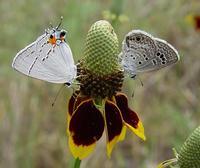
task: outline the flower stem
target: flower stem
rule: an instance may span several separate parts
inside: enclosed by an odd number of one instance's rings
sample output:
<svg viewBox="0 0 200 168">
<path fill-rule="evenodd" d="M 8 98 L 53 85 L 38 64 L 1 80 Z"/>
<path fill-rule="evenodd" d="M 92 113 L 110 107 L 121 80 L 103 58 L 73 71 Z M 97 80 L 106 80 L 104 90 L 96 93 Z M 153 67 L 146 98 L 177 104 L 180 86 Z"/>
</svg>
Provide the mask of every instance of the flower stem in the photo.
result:
<svg viewBox="0 0 200 168">
<path fill-rule="evenodd" d="M 81 160 L 78 158 L 77 157 L 74 164 L 74 168 L 80 168 Z"/>
</svg>

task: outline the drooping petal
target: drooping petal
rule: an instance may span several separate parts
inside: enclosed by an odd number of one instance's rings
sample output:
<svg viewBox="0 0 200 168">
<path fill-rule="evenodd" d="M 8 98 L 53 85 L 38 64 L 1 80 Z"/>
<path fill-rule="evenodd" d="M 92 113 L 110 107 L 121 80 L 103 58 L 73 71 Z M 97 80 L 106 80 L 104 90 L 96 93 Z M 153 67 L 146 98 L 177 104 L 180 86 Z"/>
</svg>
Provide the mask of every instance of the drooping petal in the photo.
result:
<svg viewBox="0 0 200 168">
<path fill-rule="evenodd" d="M 85 101 L 90 99 L 90 97 L 81 95 L 79 94 L 76 99 L 75 102 L 74 107 L 74 111 L 78 108 L 79 104 L 80 106 L 82 102 L 83 103 Z"/>
<path fill-rule="evenodd" d="M 126 133 L 126 129 L 127 129 L 125 125 L 123 125 L 122 131 L 119 138 L 119 141 L 123 141 L 125 139 Z"/>
<path fill-rule="evenodd" d="M 108 100 L 107 100 L 105 104 L 105 114 L 107 138 L 107 153 L 108 157 L 110 157 L 112 150 L 114 146 L 120 139 L 122 131 L 123 124 L 122 121 L 122 116 L 121 116 L 119 108 L 112 102 Z"/>
<path fill-rule="evenodd" d="M 196 30 L 200 30 L 200 15 L 195 15 L 194 18 L 195 26 Z"/>
<path fill-rule="evenodd" d="M 71 117 L 74 111 L 75 111 L 77 106 L 83 101 L 90 98 L 86 97 L 84 97 L 80 95 L 80 91 L 78 90 L 76 90 L 71 97 L 68 104 L 68 112 Z"/>
<path fill-rule="evenodd" d="M 128 107 L 128 100 L 125 94 L 121 93 L 117 93 L 117 95 L 115 97 L 117 105 L 120 110 L 124 121 L 127 127 L 131 129 L 137 136 L 144 140 L 146 139 L 145 135 L 144 134 L 144 128 L 142 123 L 137 114 L 132 110 Z"/>
<path fill-rule="evenodd" d="M 81 103 L 73 113 L 69 125 L 69 146 L 72 153 L 75 158 L 83 159 L 89 155 L 94 149 L 96 144 L 96 142 L 102 135 L 104 128 L 104 119 L 102 113 L 94 106 L 92 98 Z"/>
<path fill-rule="evenodd" d="M 85 96 L 81 96 L 80 91 L 78 90 L 76 90 L 71 97 L 68 104 L 68 108 L 67 119 L 67 135 L 69 132 L 69 125 L 71 118 L 72 115 L 76 109 L 80 104 L 86 100 L 90 99 L 89 98 Z"/>
<path fill-rule="evenodd" d="M 68 107 L 68 111 L 69 117 L 70 115 L 71 117 L 74 110 L 74 106 L 76 98 L 74 94 L 73 94 L 69 100 Z"/>
<path fill-rule="evenodd" d="M 67 120 L 67 130 L 66 130 L 68 135 L 69 132 L 69 122 L 71 119 L 71 117 L 74 111 L 74 106 L 76 98 L 77 97 L 76 94 L 73 93 L 73 94 L 69 100 L 68 105 Z"/>
<path fill-rule="evenodd" d="M 200 31 L 200 15 L 196 14 L 190 14 L 188 15 L 187 15 L 185 19 L 186 19 L 187 23 L 188 23 L 194 27 L 197 31 Z"/>
</svg>

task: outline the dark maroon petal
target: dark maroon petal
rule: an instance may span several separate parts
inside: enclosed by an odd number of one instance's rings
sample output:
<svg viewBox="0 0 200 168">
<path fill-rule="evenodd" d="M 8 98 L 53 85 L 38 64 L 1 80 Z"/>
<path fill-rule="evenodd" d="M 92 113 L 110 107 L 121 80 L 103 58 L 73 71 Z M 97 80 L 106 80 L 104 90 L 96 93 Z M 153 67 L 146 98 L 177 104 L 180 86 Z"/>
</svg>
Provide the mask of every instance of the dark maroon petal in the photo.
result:
<svg viewBox="0 0 200 168">
<path fill-rule="evenodd" d="M 107 100 L 105 104 L 105 114 L 107 130 L 108 134 L 108 138 L 109 142 L 112 141 L 115 137 L 119 136 L 122 130 L 122 126 L 123 126 L 121 115 L 119 109 L 114 103 L 108 100 Z"/>
<path fill-rule="evenodd" d="M 72 116 L 69 126 L 69 130 L 72 136 L 74 142 L 77 146 L 80 145 L 87 146 L 92 144 L 96 142 L 102 135 L 104 128 L 104 119 L 101 113 L 95 106 L 93 103 L 92 99 L 91 99 L 81 103 L 80 106 L 77 107 L 77 109 Z"/>
<path fill-rule="evenodd" d="M 88 96 L 86 96 L 78 95 L 75 101 L 74 108 L 75 111 L 79 105 L 83 102 L 90 99 Z"/>
<path fill-rule="evenodd" d="M 122 116 L 124 121 L 130 125 L 135 128 L 139 127 L 138 126 L 139 119 L 136 113 L 128 107 L 128 100 L 125 94 L 121 93 L 119 93 L 115 96 L 116 102 L 116 103 L 121 112 Z"/>
<path fill-rule="evenodd" d="M 68 112 L 70 115 L 71 117 L 74 111 L 75 111 L 78 106 L 79 105 L 84 101 L 88 99 L 89 99 L 89 97 L 83 96 L 80 95 L 80 91 L 78 90 L 74 92 L 69 101 L 68 108 Z"/>
<path fill-rule="evenodd" d="M 72 95 L 69 101 L 68 106 L 68 112 L 70 116 L 71 116 L 74 110 L 75 97 Z"/>
<path fill-rule="evenodd" d="M 198 31 L 199 29 L 200 31 L 200 16 L 199 15 L 196 15 L 195 17 L 194 15 L 195 27 Z"/>
</svg>

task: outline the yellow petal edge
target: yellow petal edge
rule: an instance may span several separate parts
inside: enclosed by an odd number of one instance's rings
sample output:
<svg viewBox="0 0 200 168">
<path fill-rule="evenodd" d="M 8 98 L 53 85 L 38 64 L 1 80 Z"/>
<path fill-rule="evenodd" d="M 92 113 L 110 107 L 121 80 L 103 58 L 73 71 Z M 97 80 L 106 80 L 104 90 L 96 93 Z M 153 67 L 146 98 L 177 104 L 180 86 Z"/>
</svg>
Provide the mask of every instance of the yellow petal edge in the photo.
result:
<svg viewBox="0 0 200 168">
<path fill-rule="evenodd" d="M 88 156 L 92 153 L 96 145 L 96 142 L 88 146 L 78 145 L 76 145 L 73 141 L 72 137 L 70 135 L 68 139 L 69 147 L 69 148 L 71 152 L 75 159 L 76 158 L 80 158 L 78 159 L 82 160 Z"/>
<path fill-rule="evenodd" d="M 144 132 L 144 128 L 142 123 L 139 119 L 138 126 L 139 127 L 135 128 L 130 125 L 126 123 L 125 123 L 128 128 L 132 130 L 135 134 L 143 140 L 145 141 L 146 139 Z"/>
</svg>

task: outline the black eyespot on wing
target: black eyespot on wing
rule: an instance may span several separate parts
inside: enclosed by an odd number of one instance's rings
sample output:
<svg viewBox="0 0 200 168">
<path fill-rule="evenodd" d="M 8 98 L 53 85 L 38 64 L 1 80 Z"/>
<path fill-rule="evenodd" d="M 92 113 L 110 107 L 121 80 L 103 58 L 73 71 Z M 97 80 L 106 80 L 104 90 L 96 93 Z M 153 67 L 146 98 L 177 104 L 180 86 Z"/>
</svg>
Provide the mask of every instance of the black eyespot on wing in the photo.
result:
<svg viewBox="0 0 200 168">
<path fill-rule="evenodd" d="M 159 52 L 155 55 L 160 56 L 160 52 Z"/>
<path fill-rule="evenodd" d="M 164 58 L 164 54 L 161 54 L 160 57 L 161 59 Z"/>
<path fill-rule="evenodd" d="M 138 36 L 137 35 L 136 40 L 139 42 L 141 38 Z"/>
<path fill-rule="evenodd" d="M 167 60 L 166 59 L 164 56 L 162 59 L 161 57 L 162 61 L 163 61 Z"/>
<path fill-rule="evenodd" d="M 157 63 L 157 62 L 154 58 L 152 61 L 155 66 Z"/>
<path fill-rule="evenodd" d="M 52 39 L 53 37 L 52 33 L 49 38 Z"/>
<path fill-rule="evenodd" d="M 64 37 L 66 34 L 65 30 L 64 32 L 63 30 L 60 34 L 60 37 Z"/>
<path fill-rule="evenodd" d="M 126 38 L 126 43 L 127 47 L 130 47 L 129 41 L 130 39 L 128 35 Z"/>
</svg>

